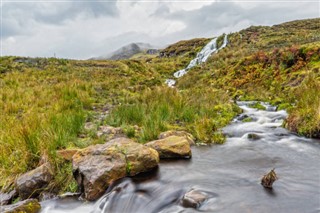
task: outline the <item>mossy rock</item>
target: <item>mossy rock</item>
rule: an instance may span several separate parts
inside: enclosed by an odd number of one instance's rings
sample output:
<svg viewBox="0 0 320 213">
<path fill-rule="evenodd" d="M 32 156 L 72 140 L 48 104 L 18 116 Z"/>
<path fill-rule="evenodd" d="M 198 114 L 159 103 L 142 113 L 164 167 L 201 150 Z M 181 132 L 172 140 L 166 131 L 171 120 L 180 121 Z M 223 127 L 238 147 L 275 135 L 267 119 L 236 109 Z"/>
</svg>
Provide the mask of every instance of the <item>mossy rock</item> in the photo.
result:
<svg viewBox="0 0 320 213">
<path fill-rule="evenodd" d="M 29 199 L 11 205 L 3 206 L 1 207 L 3 211 L 3 213 L 37 213 L 40 211 L 41 207 L 41 206 L 37 200 L 35 199 Z"/>
</svg>

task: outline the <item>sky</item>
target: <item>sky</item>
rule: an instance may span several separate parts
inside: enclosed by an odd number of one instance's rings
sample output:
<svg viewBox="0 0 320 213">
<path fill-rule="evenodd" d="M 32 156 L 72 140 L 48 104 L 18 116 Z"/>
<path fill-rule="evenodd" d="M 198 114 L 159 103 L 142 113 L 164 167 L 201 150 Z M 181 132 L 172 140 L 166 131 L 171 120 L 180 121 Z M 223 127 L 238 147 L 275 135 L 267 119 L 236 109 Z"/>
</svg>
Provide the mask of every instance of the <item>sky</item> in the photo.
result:
<svg viewBox="0 0 320 213">
<path fill-rule="evenodd" d="M 142 0 L 138 1 L 126 0 L 102 0 L 98 1 L 88 0 L 1 0 L 1 56 L 10 55 L 38 57 L 50 57 L 55 56 L 61 58 L 84 59 L 105 55 L 123 46 L 133 42 L 140 42 L 149 43 L 155 47 L 162 48 L 177 41 L 201 37 L 210 37 L 218 36 L 224 33 L 236 32 L 252 25 L 272 25 L 294 20 L 320 17 L 320 0 L 299 1 L 285 0 L 277 1 L 267 0 L 263 1 L 247 0 L 243 1 L 219 0 L 161 0 Z"/>
</svg>

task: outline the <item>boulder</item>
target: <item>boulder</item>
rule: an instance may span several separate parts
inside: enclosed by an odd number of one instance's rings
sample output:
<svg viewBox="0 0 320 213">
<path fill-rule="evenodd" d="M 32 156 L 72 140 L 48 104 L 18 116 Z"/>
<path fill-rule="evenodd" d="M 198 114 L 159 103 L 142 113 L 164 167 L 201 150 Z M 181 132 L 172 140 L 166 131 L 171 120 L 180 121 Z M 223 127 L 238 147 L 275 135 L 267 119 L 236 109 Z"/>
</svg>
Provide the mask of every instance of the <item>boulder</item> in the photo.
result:
<svg viewBox="0 0 320 213">
<path fill-rule="evenodd" d="M 184 131 L 180 131 L 171 130 L 164 132 L 163 132 L 159 134 L 158 139 L 162 139 L 166 138 L 170 136 L 178 136 L 185 137 L 188 141 L 190 145 L 195 145 L 195 138 L 189 133 Z"/>
<path fill-rule="evenodd" d="M 159 164 L 159 156 L 156 150 L 150 148 L 137 143 L 127 138 L 116 138 L 104 144 L 93 145 L 77 152 L 73 157 L 73 173 L 76 180 L 79 185 L 84 197 L 90 201 L 98 199 L 112 182 L 126 176 L 130 176 L 153 169 Z"/>
<path fill-rule="evenodd" d="M 190 190 L 192 191 L 187 192 L 182 199 L 182 204 L 184 207 L 191 208 L 199 208 L 202 203 L 206 200 L 208 199 L 208 198 L 207 194 L 200 191 L 194 190 Z"/>
<path fill-rule="evenodd" d="M 58 150 L 57 152 L 57 156 L 58 156 L 62 158 L 67 161 L 71 161 L 74 154 L 78 151 L 80 150 L 78 149 L 66 149 L 62 150 Z"/>
<path fill-rule="evenodd" d="M 10 204 L 18 195 L 17 191 L 15 189 L 7 193 L 4 193 L 0 192 L 0 206 Z"/>
<path fill-rule="evenodd" d="M 41 207 L 39 203 L 36 199 L 28 199 L 11 205 L 3 206 L 0 207 L 1 208 L 1 212 L 6 213 L 36 213 L 40 211 Z"/>
<path fill-rule="evenodd" d="M 150 147 L 156 150 L 159 154 L 160 158 L 190 158 L 192 155 L 190 146 L 189 142 L 185 137 L 181 136 L 170 136 L 163 139 L 152 141 L 145 144 L 145 146 Z"/>
<path fill-rule="evenodd" d="M 53 171 L 49 162 L 37 167 L 37 168 L 22 175 L 17 179 L 15 183 L 15 187 L 18 192 L 21 199 L 36 198 L 48 185 L 53 178 Z"/>
</svg>

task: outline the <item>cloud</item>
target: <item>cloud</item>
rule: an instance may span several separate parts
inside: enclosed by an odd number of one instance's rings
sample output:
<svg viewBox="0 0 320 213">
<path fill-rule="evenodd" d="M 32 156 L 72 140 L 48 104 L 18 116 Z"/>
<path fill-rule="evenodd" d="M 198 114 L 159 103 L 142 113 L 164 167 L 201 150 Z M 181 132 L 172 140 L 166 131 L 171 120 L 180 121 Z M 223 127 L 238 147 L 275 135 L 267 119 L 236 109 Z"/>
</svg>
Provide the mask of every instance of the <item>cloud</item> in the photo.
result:
<svg viewBox="0 0 320 213">
<path fill-rule="evenodd" d="M 166 19 L 172 20 L 176 20 L 184 22 L 186 26 L 186 28 L 175 35 L 175 37 L 182 37 L 186 38 L 203 36 L 208 37 L 216 36 L 221 34 L 240 30 L 251 25 L 271 25 L 293 20 L 309 18 L 314 18 L 319 16 L 319 3 L 315 2 L 314 3 L 306 2 L 283 2 L 279 3 L 275 2 L 269 3 L 270 2 L 260 3 L 249 3 L 227 2 L 217 2 L 192 11 L 180 11 L 166 15 Z"/>
<path fill-rule="evenodd" d="M 7 37 L 17 35 L 28 34 L 36 28 L 42 23 L 45 24 L 62 25 L 71 20 L 91 19 L 98 18 L 102 16 L 109 16 L 113 17 L 117 16 L 118 12 L 116 5 L 116 2 L 78 2 L 76 1 L 60 2 L 41 1 L 37 2 L 12 2 L 8 1 L 3 3 L 2 14 L 2 28 L 3 30 L 2 37 Z"/>
<path fill-rule="evenodd" d="M 150 2 L 143 1 L 129 2 L 118 1 L 110 2 L 77 1 L 59 2 L 48 1 L 44 2 L 39 0 L 30 2 L 5 2 L 2 6 L 2 33 L 1 37 L 3 41 L 2 52 L 6 55 L 15 55 L 48 57 L 56 53 L 58 57 L 83 59 L 106 54 L 120 47 L 133 42 L 146 42 L 158 46 L 163 46 L 184 39 L 199 37 L 211 37 L 226 33 L 238 31 L 251 25 L 271 25 L 298 19 L 319 17 L 319 2 L 313 2 L 235 2 L 214 2 L 210 1 L 188 2 L 179 2 L 175 1 L 169 2 L 154 1 Z"/>
</svg>

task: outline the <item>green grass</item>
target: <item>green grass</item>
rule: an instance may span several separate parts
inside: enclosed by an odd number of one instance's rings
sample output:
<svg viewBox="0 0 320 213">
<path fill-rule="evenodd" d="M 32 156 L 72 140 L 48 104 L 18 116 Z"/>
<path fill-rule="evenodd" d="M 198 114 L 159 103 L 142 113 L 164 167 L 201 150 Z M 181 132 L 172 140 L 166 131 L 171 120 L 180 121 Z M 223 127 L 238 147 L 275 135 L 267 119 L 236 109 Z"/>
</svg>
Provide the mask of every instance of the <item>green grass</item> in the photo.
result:
<svg viewBox="0 0 320 213">
<path fill-rule="evenodd" d="M 239 109 L 229 102 L 228 96 L 222 92 L 213 90 L 201 91 L 192 91 L 193 95 L 188 91 L 179 92 L 175 89 L 164 87 L 158 87 L 151 90 L 147 90 L 138 97 L 135 97 L 134 100 L 128 99 L 126 103 L 115 108 L 112 112 L 107 121 L 108 124 L 116 126 L 128 126 L 137 125 L 141 127 L 141 131 L 137 138 L 139 142 L 145 142 L 156 139 L 160 132 L 170 129 L 184 129 L 194 134 L 199 142 L 210 143 L 214 143 L 217 137 L 216 133 L 218 129 L 226 125 L 235 116 Z"/>
<path fill-rule="evenodd" d="M 92 144 L 104 143 L 103 139 L 96 138 L 96 128 L 88 131 L 83 128 L 86 121 L 94 122 L 98 126 L 105 123 L 122 127 L 126 135 L 141 143 L 156 139 L 160 132 L 172 129 L 185 130 L 193 134 L 198 143 L 223 143 L 225 139 L 220 129 L 228 124 L 240 110 L 232 101 L 232 99 L 266 101 L 288 110 L 289 116 L 286 125 L 289 129 L 302 135 L 320 137 L 320 108 L 319 104 L 320 78 L 320 40 L 319 19 L 313 19 L 286 23 L 271 27 L 253 27 L 228 35 L 229 45 L 209 58 L 207 62 L 190 70 L 187 74 L 178 80 L 176 88 L 168 88 L 164 84 L 165 78 L 171 78 L 174 72 L 185 67 L 201 48 L 207 43 L 210 39 L 194 39 L 173 44 L 163 50 L 164 57 L 137 57 L 131 60 L 113 61 L 82 61 L 46 58 L 0 57 L 0 189 L 11 185 L 17 176 L 36 167 L 42 155 L 47 155 L 56 172 L 55 181 L 49 186 L 61 192 L 77 190 L 72 175 L 72 164 L 56 157 L 56 150 L 67 148 L 83 148 Z M 111 114 L 105 121 L 95 121 L 94 117 L 103 111 L 105 105 L 112 106 Z M 218 44 L 221 44 L 222 35 L 218 39 Z M 79 138 L 82 134 L 86 138 Z"/>
</svg>

